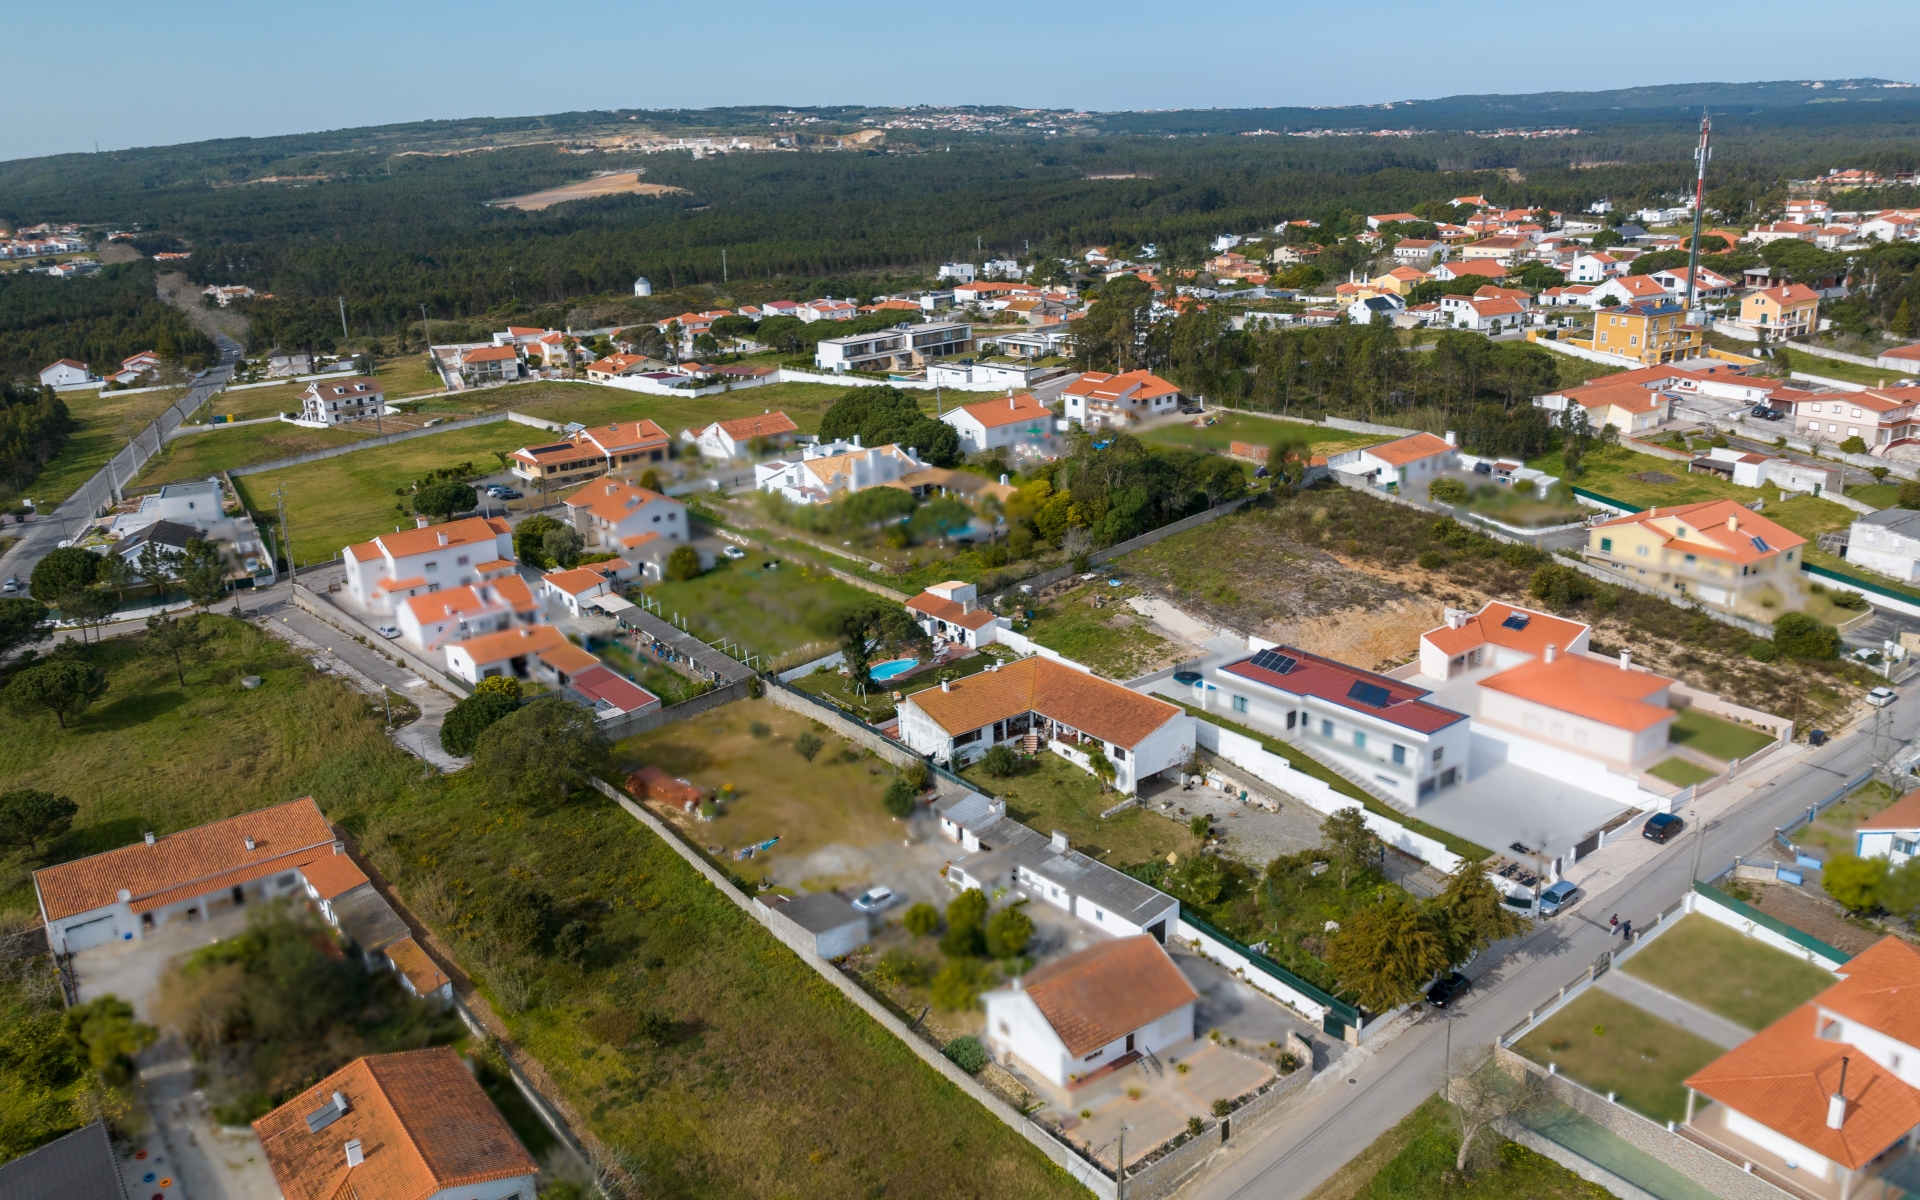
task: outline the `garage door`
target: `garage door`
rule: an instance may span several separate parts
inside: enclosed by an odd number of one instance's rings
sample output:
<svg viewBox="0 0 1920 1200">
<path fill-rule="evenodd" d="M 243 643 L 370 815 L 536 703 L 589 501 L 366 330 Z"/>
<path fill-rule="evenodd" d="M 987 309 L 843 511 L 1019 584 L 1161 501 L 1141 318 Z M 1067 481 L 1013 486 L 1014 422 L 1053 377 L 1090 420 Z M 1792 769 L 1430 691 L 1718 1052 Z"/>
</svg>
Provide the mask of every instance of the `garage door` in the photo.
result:
<svg viewBox="0 0 1920 1200">
<path fill-rule="evenodd" d="M 114 916 L 108 916 L 65 928 L 65 939 L 67 951 L 72 953 L 115 940 L 118 935 Z"/>
</svg>

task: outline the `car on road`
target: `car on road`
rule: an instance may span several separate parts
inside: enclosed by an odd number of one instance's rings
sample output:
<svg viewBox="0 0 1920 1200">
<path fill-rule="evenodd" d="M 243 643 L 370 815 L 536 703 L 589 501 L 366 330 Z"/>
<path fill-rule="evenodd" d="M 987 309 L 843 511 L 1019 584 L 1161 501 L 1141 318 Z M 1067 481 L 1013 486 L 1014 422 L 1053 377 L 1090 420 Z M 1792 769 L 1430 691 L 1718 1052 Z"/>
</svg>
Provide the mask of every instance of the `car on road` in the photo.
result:
<svg viewBox="0 0 1920 1200">
<path fill-rule="evenodd" d="M 1866 697 L 1867 702 L 1877 707 L 1883 707 L 1892 703 L 1897 699 L 1897 692 L 1888 687 L 1882 686 L 1871 690 Z"/>
<path fill-rule="evenodd" d="M 1682 819 L 1671 813 L 1656 813 L 1643 824 L 1643 837 L 1658 843 L 1665 843 L 1684 829 L 1685 824 Z"/>
<path fill-rule="evenodd" d="M 856 910 L 866 914 L 875 913 L 885 908 L 895 900 L 895 894 L 887 886 L 876 886 L 866 890 L 851 902 Z"/>
<path fill-rule="evenodd" d="M 1432 985 L 1426 993 L 1426 1001 L 1435 1008 L 1445 1008 L 1454 1000 L 1472 987 L 1472 981 L 1459 971 L 1452 971 Z"/>
<path fill-rule="evenodd" d="M 16 577 L 10 577 L 0 587 L 0 591 L 7 593 L 13 593 L 19 590 L 20 582 Z"/>
<path fill-rule="evenodd" d="M 383 624 L 376 627 L 376 632 L 384 638 L 391 639 L 398 638 L 401 632 L 398 627 L 392 624 Z"/>
<path fill-rule="evenodd" d="M 746 558 L 746 552 L 737 546 L 730 545 L 723 548 L 721 552 L 722 556 L 731 560 L 738 560 Z"/>
<path fill-rule="evenodd" d="M 1579 892 L 1578 886 L 1569 881 L 1563 880 L 1549 886 L 1540 893 L 1538 904 L 1538 913 L 1542 916 L 1551 916 L 1561 908 L 1566 907 Z"/>
</svg>

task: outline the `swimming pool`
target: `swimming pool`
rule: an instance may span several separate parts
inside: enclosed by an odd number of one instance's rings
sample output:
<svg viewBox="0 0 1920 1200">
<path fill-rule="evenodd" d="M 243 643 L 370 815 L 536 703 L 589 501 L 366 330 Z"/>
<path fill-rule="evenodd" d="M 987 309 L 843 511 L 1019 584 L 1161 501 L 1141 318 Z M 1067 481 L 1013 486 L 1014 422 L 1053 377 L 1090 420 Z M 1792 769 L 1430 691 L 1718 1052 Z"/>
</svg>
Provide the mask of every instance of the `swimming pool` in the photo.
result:
<svg viewBox="0 0 1920 1200">
<path fill-rule="evenodd" d="M 876 682 L 885 682 L 912 669 L 918 665 L 918 660 L 914 658 L 903 658 L 874 665 L 869 668 L 869 677 Z"/>
</svg>

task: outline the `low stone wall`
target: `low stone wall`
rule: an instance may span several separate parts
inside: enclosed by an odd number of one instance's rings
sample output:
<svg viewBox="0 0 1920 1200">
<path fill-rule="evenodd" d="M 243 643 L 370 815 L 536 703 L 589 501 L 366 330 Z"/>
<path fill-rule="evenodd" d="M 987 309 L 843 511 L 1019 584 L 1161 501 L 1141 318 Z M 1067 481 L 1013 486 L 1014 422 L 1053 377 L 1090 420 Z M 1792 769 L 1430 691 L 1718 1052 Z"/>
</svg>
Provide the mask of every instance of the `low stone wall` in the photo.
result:
<svg viewBox="0 0 1920 1200">
<path fill-rule="evenodd" d="M 1551 1095 L 1631 1145 L 1727 1200 L 1782 1200 L 1783 1192 L 1711 1151 L 1650 1120 L 1613 1103 L 1503 1047 L 1495 1047 L 1495 1063 L 1516 1078 L 1529 1074 Z"/>
<path fill-rule="evenodd" d="M 775 683 L 767 686 L 766 697 L 775 704 L 827 725 L 837 733 L 870 750 L 896 767 L 906 768 L 924 761 L 909 750 L 867 726 L 843 714 L 826 702 L 813 700 L 787 685 Z"/>
<path fill-rule="evenodd" d="M 1622 1200 L 1662 1200 L 1571 1150 L 1515 1121 L 1504 1119 L 1494 1126 L 1501 1135 L 1552 1160 L 1584 1180 L 1596 1184 Z"/>
</svg>

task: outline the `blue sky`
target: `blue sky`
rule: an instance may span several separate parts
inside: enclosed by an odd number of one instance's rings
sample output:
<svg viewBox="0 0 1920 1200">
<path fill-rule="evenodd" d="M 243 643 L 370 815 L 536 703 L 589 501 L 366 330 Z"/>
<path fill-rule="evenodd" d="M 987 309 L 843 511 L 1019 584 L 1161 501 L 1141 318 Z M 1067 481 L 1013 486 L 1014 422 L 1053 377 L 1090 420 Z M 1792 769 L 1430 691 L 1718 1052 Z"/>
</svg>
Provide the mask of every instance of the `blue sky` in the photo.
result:
<svg viewBox="0 0 1920 1200">
<path fill-rule="evenodd" d="M 974 5 L 738 0 L 662 3 L 583 0 L 552 7 L 535 3 L 340 0 L 322 5 L 206 0 L 67 0 L 37 25 L 58 35 L 37 51 L 16 43 L 0 80 L 0 159 L 234 136 L 292 133 L 429 118 L 526 115 L 586 108 L 702 107 L 719 104 L 984 103 L 1112 109 L 1362 103 L 1473 92 L 1608 88 L 1674 82 L 1865 76 L 1920 79 L 1920 7 L 1909 0 L 1861 0 L 1842 21 L 1808 18 L 1804 5 L 1755 0 L 1728 14 L 1633 2 L 1585 13 L 1527 4 L 1478 15 L 1442 4 L 1125 0 Z M 1698 51 L 1656 44 L 1666 20 L 1677 37 L 1700 36 Z M 1608 28 L 1637 35 L 1608 42 Z M 1572 18 L 1556 33 L 1555 13 Z"/>
</svg>

